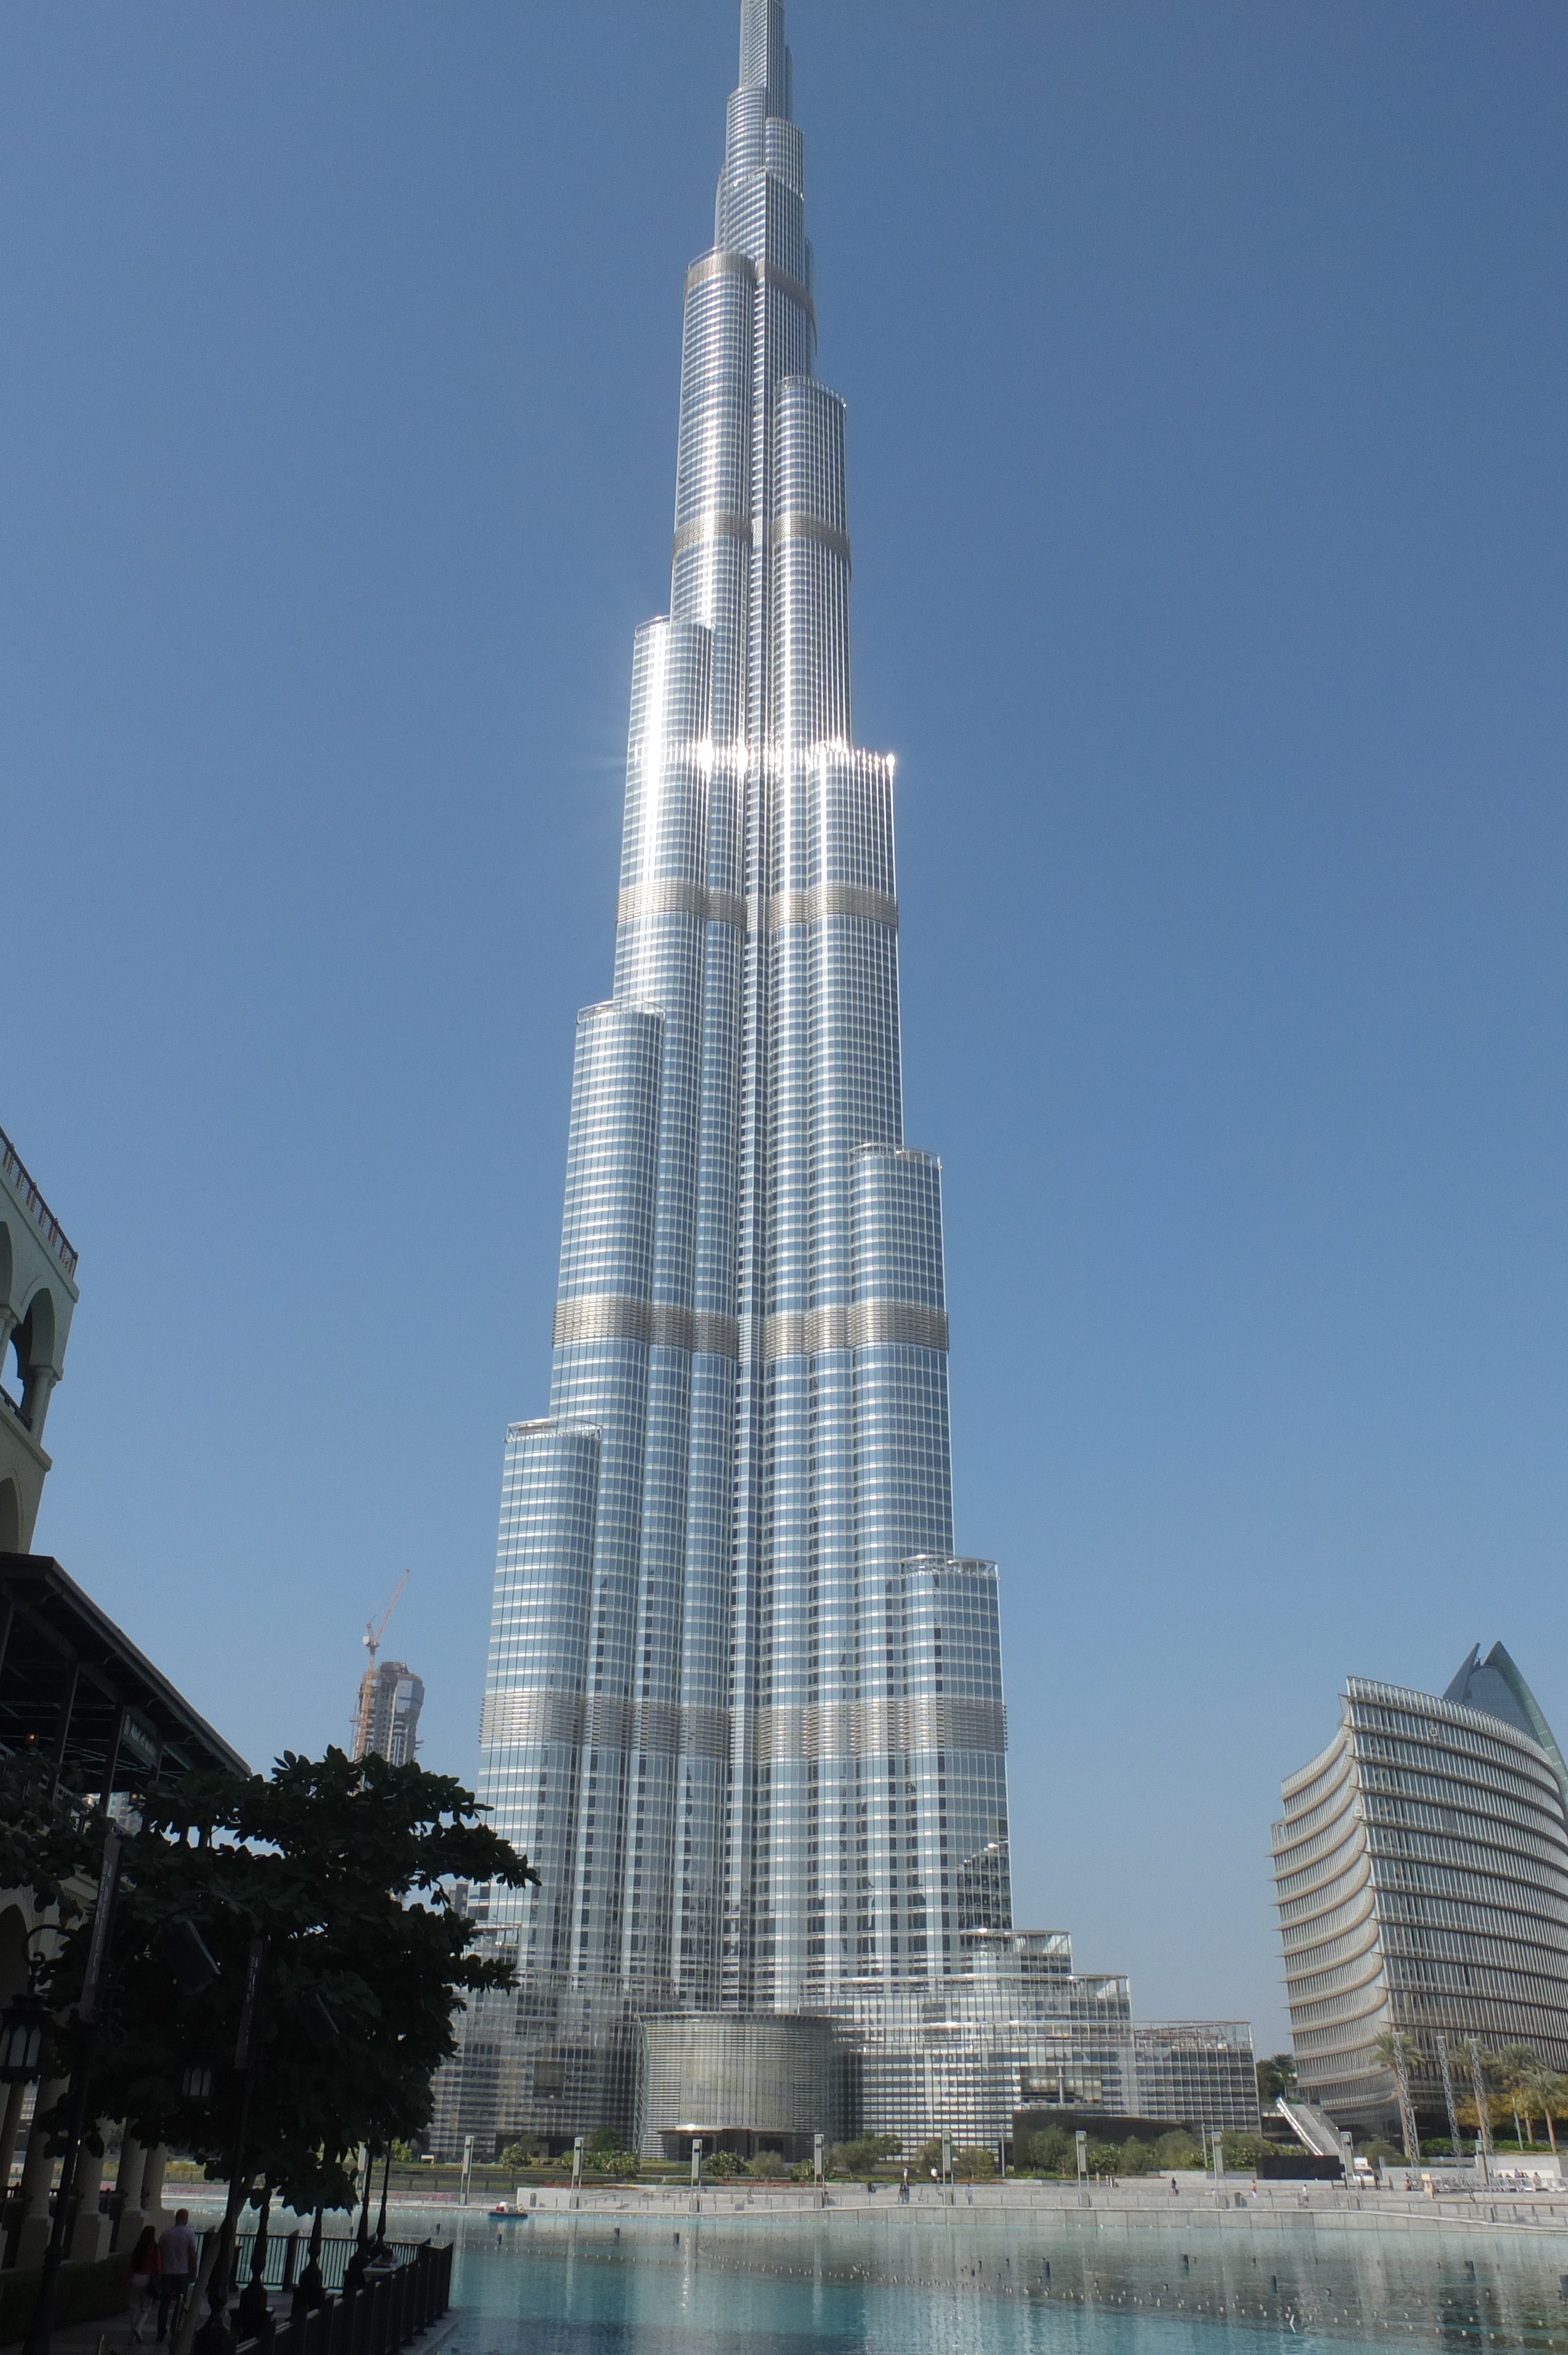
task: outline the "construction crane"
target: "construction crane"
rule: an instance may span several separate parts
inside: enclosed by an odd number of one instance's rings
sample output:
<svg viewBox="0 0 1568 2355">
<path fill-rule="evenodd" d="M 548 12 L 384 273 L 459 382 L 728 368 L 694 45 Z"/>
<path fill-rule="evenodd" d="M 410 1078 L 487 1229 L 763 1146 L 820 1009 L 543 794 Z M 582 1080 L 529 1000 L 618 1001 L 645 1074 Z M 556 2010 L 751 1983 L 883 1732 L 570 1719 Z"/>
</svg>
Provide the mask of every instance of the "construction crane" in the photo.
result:
<svg viewBox="0 0 1568 2355">
<path fill-rule="evenodd" d="M 361 1682 L 357 1706 L 353 1721 L 355 1735 L 353 1755 L 355 1760 L 365 1757 L 371 1732 L 375 1694 L 376 1657 L 386 1628 L 410 1573 L 406 1567 L 377 1624 L 367 1622 L 363 1641 L 369 1657 Z"/>
</svg>

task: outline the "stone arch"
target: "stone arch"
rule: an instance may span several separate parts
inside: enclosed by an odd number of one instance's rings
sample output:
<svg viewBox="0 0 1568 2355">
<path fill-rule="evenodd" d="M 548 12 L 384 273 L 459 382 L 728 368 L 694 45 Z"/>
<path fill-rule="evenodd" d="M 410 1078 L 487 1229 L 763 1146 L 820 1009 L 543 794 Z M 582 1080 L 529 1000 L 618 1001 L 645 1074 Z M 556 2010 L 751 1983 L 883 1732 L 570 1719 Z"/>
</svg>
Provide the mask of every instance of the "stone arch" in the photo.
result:
<svg viewBox="0 0 1568 2355">
<path fill-rule="evenodd" d="M 19 1366 L 24 1375 L 33 1368 L 54 1365 L 57 1324 L 54 1296 L 47 1282 L 38 1285 L 28 1301 L 16 1337 Z"/>
<path fill-rule="evenodd" d="M 54 1295 L 46 1282 L 33 1292 L 25 1316 L 14 1337 L 18 1369 L 22 1382 L 21 1413 L 36 1440 L 41 1441 L 51 1392 L 56 1378 L 57 1318 Z"/>
<path fill-rule="evenodd" d="M 21 1551 L 22 1513 L 21 1498 L 16 1479 L 8 1476 L 0 1480 L 0 1553 Z"/>
<path fill-rule="evenodd" d="M 0 1308 L 4 1308 L 9 1301 L 14 1279 L 14 1252 L 9 1226 L 4 1220 L 0 1220 Z"/>
</svg>

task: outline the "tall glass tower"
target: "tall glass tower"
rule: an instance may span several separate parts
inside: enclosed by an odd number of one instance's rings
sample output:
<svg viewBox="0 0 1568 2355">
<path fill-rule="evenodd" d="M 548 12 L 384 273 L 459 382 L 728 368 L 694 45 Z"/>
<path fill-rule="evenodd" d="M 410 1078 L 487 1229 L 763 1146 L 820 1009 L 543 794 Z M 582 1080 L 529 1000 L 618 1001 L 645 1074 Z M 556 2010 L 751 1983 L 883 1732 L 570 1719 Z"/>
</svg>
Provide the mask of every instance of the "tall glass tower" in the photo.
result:
<svg viewBox="0 0 1568 2355">
<path fill-rule="evenodd" d="M 474 1893 L 493 1937 L 516 1948 L 522 1989 L 469 2015 L 462 2109 L 527 2131 L 617 2108 L 601 2057 L 637 2014 L 658 2010 L 812 2011 L 841 2009 L 851 1983 L 938 1979 L 959 1967 L 964 1932 L 1010 1928 L 1005 1745 L 994 1565 L 954 1557 L 939 1163 L 903 1142 L 892 759 L 855 748 L 852 723 L 843 402 L 816 380 L 812 265 L 781 6 L 746 0 L 712 244 L 687 270 L 670 610 L 636 637 L 612 996 L 578 1015 L 549 1415 L 508 1430 L 482 1742 L 481 1795 L 543 1876 L 538 1890 Z"/>
</svg>

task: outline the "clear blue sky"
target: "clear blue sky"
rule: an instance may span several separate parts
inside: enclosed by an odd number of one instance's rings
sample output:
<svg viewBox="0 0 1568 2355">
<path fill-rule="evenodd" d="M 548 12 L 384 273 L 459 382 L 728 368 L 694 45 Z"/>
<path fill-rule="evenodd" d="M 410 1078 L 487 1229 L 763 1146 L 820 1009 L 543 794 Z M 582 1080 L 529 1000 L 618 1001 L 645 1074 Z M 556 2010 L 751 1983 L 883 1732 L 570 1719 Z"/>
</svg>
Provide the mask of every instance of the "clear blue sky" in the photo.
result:
<svg viewBox="0 0 1568 2355">
<path fill-rule="evenodd" d="M 1556 1 L 935 6 L 796 1 L 789 16 L 818 270 L 821 376 L 849 399 L 859 737 L 898 754 L 908 1136 L 946 1164 L 959 1542 L 1002 1562 L 1019 1918 L 1072 1929 L 1086 1966 L 1129 1969 L 1143 2016 L 1242 2012 L 1282 2041 L 1266 1848 L 1279 1778 L 1326 1741 L 1347 1670 L 1430 1687 L 1500 1634 L 1567 1735 L 1563 809 L 1568 15 Z M 427 1763 L 472 1774 L 503 1424 L 545 1409 L 574 1010 L 609 990 L 631 630 L 667 599 L 683 267 L 706 243 L 736 35 L 733 0 L 641 6 L 79 5 L 0 12 L 0 715 L 6 992 L 0 1114 L 81 1252 L 81 1288 L 39 1535 L 253 1760 L 345 1736 L 364 1621 L 414 1566 L 391 1636 L 428 1679 Z"/>
</svg>

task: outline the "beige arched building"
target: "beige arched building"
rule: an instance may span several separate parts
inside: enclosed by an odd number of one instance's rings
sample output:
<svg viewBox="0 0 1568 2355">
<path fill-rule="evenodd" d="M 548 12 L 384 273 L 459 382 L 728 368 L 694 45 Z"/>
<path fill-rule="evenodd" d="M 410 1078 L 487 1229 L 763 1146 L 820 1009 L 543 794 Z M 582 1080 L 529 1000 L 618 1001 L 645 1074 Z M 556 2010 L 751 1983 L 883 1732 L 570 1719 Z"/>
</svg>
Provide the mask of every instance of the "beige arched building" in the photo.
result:
<svg viewBox="0 0 1568 2355">
<path fill-rule="evenodd" d="M 71 1317 L 78 1297 L 75 1252 L 9 1138 L 0 1130 L 0 1554 L 30 1552 L 44 1482 L 52 1462 L 42 1443 L 52 1390 L 61 1378 Z"/>
</svg>

